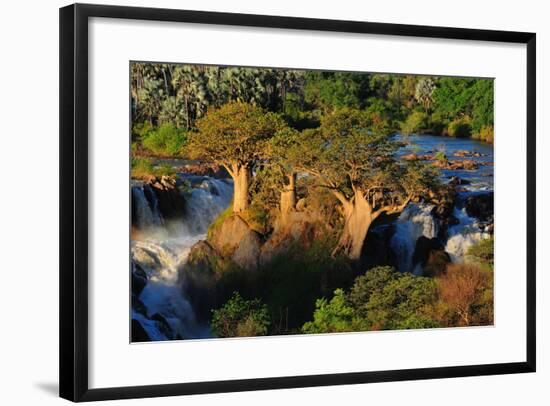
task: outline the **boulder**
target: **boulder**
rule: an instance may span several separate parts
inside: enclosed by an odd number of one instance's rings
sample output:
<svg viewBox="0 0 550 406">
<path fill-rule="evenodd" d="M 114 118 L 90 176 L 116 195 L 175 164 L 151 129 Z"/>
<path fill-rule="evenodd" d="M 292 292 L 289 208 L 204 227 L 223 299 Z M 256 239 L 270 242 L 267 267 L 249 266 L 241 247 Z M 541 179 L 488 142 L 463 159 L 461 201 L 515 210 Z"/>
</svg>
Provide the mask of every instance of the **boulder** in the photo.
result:
<svg viewBox="0 0 550 406">
<path fill-rule="evenodd" d="M 258 269 L 261 246 L 261 238 L 259 233 L 249 230 L 240 241 L 238 246 L 232 256 L 232 261 L 245 270 L 254 271 Z"/>
</svg>

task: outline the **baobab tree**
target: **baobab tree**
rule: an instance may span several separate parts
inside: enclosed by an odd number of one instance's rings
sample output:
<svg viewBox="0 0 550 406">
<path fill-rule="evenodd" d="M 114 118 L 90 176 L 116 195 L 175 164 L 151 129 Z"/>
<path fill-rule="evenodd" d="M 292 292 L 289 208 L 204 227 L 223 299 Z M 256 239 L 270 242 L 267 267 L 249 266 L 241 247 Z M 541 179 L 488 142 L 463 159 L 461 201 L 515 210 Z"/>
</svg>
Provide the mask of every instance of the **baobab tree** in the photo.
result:
<svg viewBox="0 0 550 406">
<path fill-rule="evenodd" d="M 196 122 L 197 131 L 190 132 L 188 150 L 191 156 L 222 165 L 234 180 L 233 213 L 239 213 L 247 209 L 249 205 L 248 191 L 250 184 L 252 166 L 266 155 L 266 143 L 279 130 L 284 127 L 284 122 L 275 114 L 248 103 L 230 102 L 218 108 L 210 109 L 207 114 Z"/>
<path fill-rule="evenodd" d="M 288 219 L 288 215 L 294 210 L 297 202 L 296 185 L 297 172 L 296 167 L 295 147 L 300 133 L 291 127 L 285 126 L 276 133 L 274 137 L 270 139 L 267 145 L 267 164 L 272 174 L 273 183 L 271 186 L 280 192 L 279 203 L 279 215 L 281 224 L 286 224 Z"/>
<path fill-rule="evenodd" d="M 339 201 L 344 219 L 344 226 L 338 243 L 332 255 L 343 254 L 354 260 L 359 260 L 366 236 L 371 225 L 382 213 L 389 214 L 401 212 L 417 192 L 427 187 L 433 180 L 433 173 L 419 162 L 408 163 L 396 160 L 394 153 L 398 146 L 388 135 L 387 123 L 377 114 L 349 108 L 337 110 L 324 117 L 318 130 L 303 137 L 298 144 L 295 156 L 300 158 L 298 169 L 316 178 L 318 186 L 327 188 Z"/>
</svg>

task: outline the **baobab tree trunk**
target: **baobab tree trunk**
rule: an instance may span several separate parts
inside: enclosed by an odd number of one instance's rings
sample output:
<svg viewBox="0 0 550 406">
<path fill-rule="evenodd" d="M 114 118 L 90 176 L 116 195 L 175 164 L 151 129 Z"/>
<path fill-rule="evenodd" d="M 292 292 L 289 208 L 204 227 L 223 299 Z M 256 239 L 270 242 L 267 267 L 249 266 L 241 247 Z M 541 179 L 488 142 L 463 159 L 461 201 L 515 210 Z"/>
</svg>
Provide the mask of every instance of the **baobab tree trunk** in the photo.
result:
<svg viewBox="0 0 550 406">
<path fill-rule="evenodd" d="M 363 197 L 362 193 L 356 193 L 354 199 L 343 204 L 345 220 L 344 228 L 339 241 L 332 254 L 334 256 L 340 252 L 353 260 L 360 260 L 362 249 L 369 229 L 374 219 L 372 209 L 367 200 Z"/>
<path fill-rule="evenodd" d="M 373 198 L 372 203 L 367 200 L 362 191 L 357 189 L 352 199 L 347 199 L 341 194 L 336 192 L 335 196 L 339 199 L 342 204 L 345 221 L 344 228 L 339 241 L 332 253 L 333 256 L 341 253 L 347 256 L 352 260 L 357 261 L 361 258 L 361 254 L 368 231 L 373 222 L 380 214 L 384 213 L 388 214 L 399 213 L 406 207 L 412 196 L 408 196 L 401 204 L 393 204 L 383 205 L 375 210 L 372 208 L 377 206 Z"/>
<path fill-rule="evenodd" d="M 289 213 L 295 209 L 296 203 L 296 174 L 287 175 L 286 183 L 280 197 L 280 205 L 281 219 L 285 224 Z"/>
<path fill-rule="evenodd" d="M 250 171 L 248 167 L 244 166 L 239 166 L 230 172 L 234 182 L 234 184 L 233 213 L 239 213 L 246 210 L 249 205 L 248 192 L 250 181 Z"/>
</svg>

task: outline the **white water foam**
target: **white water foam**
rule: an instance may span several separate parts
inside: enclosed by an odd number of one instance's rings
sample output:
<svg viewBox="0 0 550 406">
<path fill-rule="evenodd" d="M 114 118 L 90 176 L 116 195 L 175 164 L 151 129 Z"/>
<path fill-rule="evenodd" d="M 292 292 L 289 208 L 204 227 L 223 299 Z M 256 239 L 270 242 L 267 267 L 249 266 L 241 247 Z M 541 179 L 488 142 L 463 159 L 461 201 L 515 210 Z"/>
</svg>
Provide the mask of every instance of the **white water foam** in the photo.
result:
<svg viewBox="0 0 550 406">
<path fill-rule="evenodd" d="M 199 241 L 204 239 L 208 226 L 231 202 L 233 190 L 231 182 L 204 177 L 189 191 L 182 194 L 186 204 L 186 214 L 184 218 L 176 220 L 166 227 L 156 221 L 154 211 L 150 206 L 141 187 L 132 187 L 132 195 L 137 199 L 137 224 L 145 226 L 131 243 L 132 260 L 140 265 L 147 275 L 149 281 L 138 297 L 147 309 L 147 317 L 134 311 L 132 316 L 140 322 L 152 340 L 165 340 L 169 338 L 160 330 L 158 321 L 149 319 L 156 314 L 161 315 L 167 322 L 176 337 L 191 338 L 207 337 L 210 330 L 197 322 L 192 306 L 184 296 L 182 282 L 178 276 L 181 268 L 187 260 L 191 247 Z"/>
<path fill-rule="evenodd" d="M 434 205 L 410 203 L 402 212 L 396 222 L 395 227 L 395 232 L 391 240 L 391 246 L 397 257 L 397 266 L 399 271 L 404 272 L 422 272 L 421 269 L 413 270 L 412 260 L 417 239 L 421 236 L 432 238 L 436 237 L 438 232 L 438 226 L 436 221 L 431 213 L 434 207 Z"/>
<path fill-rule="evenodd" d="M 468 249 L 482 240 L 490 237 L 490 234 L 481 231 L 477 219 L 469 216 L 468 215 L 465 208 L 459 209 L 455 206 L 453 215 L 458 219 L 459 224 L 449 227 L 448 232 L 448 238 L 446 243 L 445 250 L 450 255 L 453 262 L 462 262 Z"/>
</svg>

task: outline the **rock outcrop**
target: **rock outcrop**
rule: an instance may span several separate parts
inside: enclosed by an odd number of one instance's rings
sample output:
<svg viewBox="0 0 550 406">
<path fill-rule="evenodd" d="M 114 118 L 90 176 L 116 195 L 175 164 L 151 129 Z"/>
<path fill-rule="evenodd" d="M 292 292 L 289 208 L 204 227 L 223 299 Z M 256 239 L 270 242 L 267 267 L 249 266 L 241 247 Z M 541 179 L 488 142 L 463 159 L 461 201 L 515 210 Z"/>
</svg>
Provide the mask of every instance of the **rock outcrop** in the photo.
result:
<svg viewBox="0 0 550 406">
<path fill-rule="evenodd" d="M 254 271 L 258 269 L 262 242 L 260 234 L 252 230 L 249 232 L 244 234 L 240 241 L 238 246 L 231 257 L 232 261 L 242 268 L 250 271 Z"/>
<path fill-rule="evenodd" d="M 435 276 L 445 271 L 447 264 L 451 262 L 449 254 L 445 251 L 443 246 L 437 238 L 428 238 L 424 236 L 420 236 L 416 242 L 413 258 L 413 267 L 419 264 L 422 266 L 424 276 Z"/>
<path fill-rule="evenodd" d="M 168 176 L 160 176 L 152 179 L 148 184 L 151 189 L 145 189 L 146 195 L 149 201 L 155 199 L 147 195 L 148 191 L 151 191 L 155 193 L 160 213 L 165 221 L 175 219 L 179 219 L 185 215 L 185 201 L 180 194 L 176 184 L 176 179 Z"/>
<path fill-rule="evenodd" d="M 193 308 L 199 320 L 208 320 L 210 316 L 210 309 L 215 308 L 217 304 L 217 297 L 216 282 L 218 278 L 216 272 L 220 262 L 222 260 L 220 256 L 212 246 L 206 241 L 200 241 L 191 248 L 187 262 L 183 268 L 179 270 L 178 275 L 180 283 L 184 290 L 183 295 L 187 297 Z"/>
</svg>

